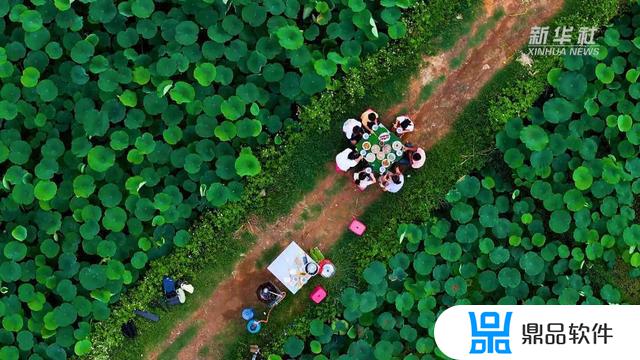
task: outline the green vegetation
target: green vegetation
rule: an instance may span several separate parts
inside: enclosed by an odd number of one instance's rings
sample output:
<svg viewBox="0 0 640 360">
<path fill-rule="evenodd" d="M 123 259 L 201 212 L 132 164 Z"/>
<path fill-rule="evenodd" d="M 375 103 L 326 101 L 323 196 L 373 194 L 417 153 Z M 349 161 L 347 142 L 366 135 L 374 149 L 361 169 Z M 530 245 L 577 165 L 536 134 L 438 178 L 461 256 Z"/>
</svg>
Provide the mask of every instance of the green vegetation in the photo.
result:
<svg viewBox="0 0 640 360">
<path fill-rule="evenodd" d="M 394 196 L 385 196 L 371 207 L 362 217 L 369 229 L 362 238 L 346 233 L 326 256 L 337 264 L 338 273 L 335 279 L 322 283 L 332 295 L 338 294 L 346 287 L 362 283 L 362 279 L 358 276 L 371 261 L 377 260 L 385 262 L 402 248 L 398 241 L 389 241 L 396 238 L 397 225 L 404 223 L 423 223 L 431 217 L 431 213 L 442 204 L 442 198 L 459 178 L 483 166 L 492 152 L 494 132 L 509 118 L 525 114 L 538 98 L 548 84 L 546 80 L 546 73 L 558 64 L 560 59 L 556 57 L 534 58 L 533 68 L 527 68 L 516 62 L 509 64 L 488 83 L 458 118 L 449 134 L 428 152 L 426 165 L 422 170 L 412 176 L 401 193 Z M 305 309 L 289 315 L 275 312 L 270 321 L 269 330 L 251 337 L 251 342 L 259 343 L 269 351 L 280 354 L 283 345 L 289 335 L 308 336 L 309 322 L 316 317 L 329 321 L 341 313 L 340 306 L 333 295 L 322 306 L 307 306 L 306 293 L 302 292 L 295 301 L 288 302 L 284 306 Z M 620 2 L 613 0 L 591 2 L 586 7 L 582 1 L 575 0 L 567 2 L 562 12 L 550 23 L 577 27 L 606 24 L 617 13 Z M 235 352 L 230 350 L 227 359 L 243 358 L 246 348 Z"/>
<path fill-rule="evenodd" d="M 444 51 L 451 50 L 460 38 L 465 35 L 470 33 L 472 29 L 472 26 L 477 17 L 482 13 L 483 8 L 479 6 L 460 8 L 458 12 L 449 19 L 451 22 L 454 18 L 458 22 L 456 27 L 447 28 L 440 32 L 433 41 L 435 45 Z"/>
<path fill-rule="evenodd" d="M 420 92 L 419 100 L 418 101 L 416 105 L 416 107 L 418 107 L 423 103 L 428 100 L 428 99 L 432 94 L 435 89 L 445 80 L 445 76 L 441 74 L 438 78 L 431 81 L 424 85 Z"/>
<path fill-rule="evenodd" d="M 91 324 L 109 318 L 111 304 L 119 301 L 125 288 L 141 279 L 150 262 L 177 248 L 185 249 L 176 258 L 202 250 L 201 243 L 193 243 L 188 227 L 206 208 L 228 206 L 236 211 L 247 195 L 246 179 L 260 174 L 263 166 L 254 153 L 265 145 L 275 151 L 288 133 L 297 131 L 295 106 L 308 104 L 312 96 L 335 86 L 338 76 L 359 66 L 363 57 L 406 35 L 406 24 L 401 20 L 402 10 L 413 5 L 413 0 L 387 1 L 383 4 L 350 1 L 331 6 L 326 2 L 287 0 L 243 1 L 204 0 L 155 2 L 150 0 L 34 1 L 29 2 L 0 0 L 0 80 L 0 168 L 2 172 L 0 215 L 5 232 L 1 235 L 3 255 L 0 278 L 9 291 L 2 299 L 3 339 L 3 358 L 12 359 L 29 357 L 64 358 L 73 353 L 81 357 L 92 351 Z M 158 292 L 143 284 L 143 307 Z M 104 350 L 112 345 L 115 338 L 95 345 Z M 18 335 L 25 339 L 17 349 L 13 340 Z M 231 244 L 225 250 L 240 250 L 243 244 Z M 220 268 L 228 268 L 227 259 L 219 259 Z M 161 264 L 152 271 L 169 273 Z M 112 335 L 120 326 L 111 326 Z M 221 244 L 209 244 L 209 250 Z"/>
<path fill-rule="evenodd" d="M 279 136 L 280 146 L 268 146 L 255 153 L 263 167 L 262 174 L 248 179 L 243 196 L 239 202 L 227 204 L 214 213 L 205 213 L 192 229 L 192 238 L 187 247 L 173 250 L 171 254 L 152 262 L 144 277 L 137 282 L 135 289 L 126 293 L 112 310 L 112 314 L 108 321 L 97 324 L 91 340 L 95 343 L 93 358 L 101 359 L 116 355 L 123 359 L 139 357 L 146 347 L 152 346 L 168 332 L 175 320 L 189 313 L 203 298 L 193 295 L 186 306 L 174 308 L 152 326 L 146 323 L 139 323 L 141 335 L 137 341 L 123 343 L 118 325 L 132 317 L 131 309 L 148 307 L 150 301 L 160 296 L 160 279 L 166 274 L 201 282 L 200 289 L 207 293 L 231 271 L 240 254 L 246 252 L 246 244 L 239 244 L 234 234 L 251 212 L 268 221 L 288 212 L 303 195 L 314 187 L 317 179 L 326 173 L 326 165 L 342 145 L 341 137 L 334 135 L 340 132 L 342 122 L 336 120 L 361 111 L 369 104 L 387 97 L 386 87 L 392 82 L 403 82 L 405 86 L 410 75 L 422 63 L 418 54 L 435 54 L 440 48 L 431 41 L 444 29 L 454 28 L 458 23 L 449 21 L 456 13 L 479 1 L 457 2 L 438 0 L 425 4 L 421 2 L 407 14 L 407 29 L 412 34 L 367 57 L 360 66 L 351 69 L 342 81 L 336 83 L 336 90 L 326 91 L 308 105 L 301 107 L 300 122 L 315 125 L 302 127 L 298 133 L 293 126 Z"/>
<path fill-rule="evenodd" d="M 282 246 L 279 244 L 274 244 L 264 251 L 256 263 L 256 268 L 264 268 L 268 266 L 277 256 L 282 250 Z"/>
<path fill-rule="evenodd" d="M 486 22 L 482 23 L 477 29 L 471 38 L 469 39 L 468 44 L 469 47 L 474 47 L 480 44 L 485 38 L 486 34 L 489 30 L 494 29 L 498 21 L 505 15 L 505 11 L 502 7 L 498 7 Z"/>
<path fill-rule="evenodd" d="M 307 359 L 321 353 L 334 358 L 341 353 L 356 358 L 380 360 L 422 354 L 441 356 L 433 339 L 433 329 L 437 313 L 456 304 L 619 304 L 623 299 L 621 292 L 607 281 L 620 276 L 618 271 L 592 282 L 587 269 L 593 266 L 613 268 L 620 259 L 634 268 L 640 268 L 638 242 L 634 196 L 640 192 L 640 174 L 635 167 L 640 146 L 636 131 L 640 131 L 639 117 L 635 106 L 640 95 L 635 91 L 640 47 L 636 35 L 639 22 L 624 14 L 597 40 L 600 53 L 593 57 L 564 57 L 561 66 L 546 73 L 552 91 L 528 111 L 525 119 L 514 118 L 495 136 L 500 155 L 476 176 L 465 176 L 445 195 L 446 203 L 436 214 L 419 225 L 402 224 L 397 227 L 396 237 L 406 244 L 384 262 L 374 260 L 363 269 L 364 291 L 348 288 L 340 293 L 341 313 L 327 324 L 324 317 L 310 321 L 307 328 L 313 337 L 307 343 L 294 336 L 288 337 L 281 348 L 287 355 Z M 632 14 L 640 14 L 640 6 L 634 5 Z M 637 284 L 625 290 L 637 290 Z M 429 336 L 419 337 L 420 330 Z"/>
<path fill-rule="evenodd" d="M 158 356 L 158 360 L 172 360 L 177 359 L 177 356 L 182 349 L 188 344 L 190 343 L 197 333 L 199 325 L 193 325 L 188 328 L 181 334 L 178 337 L 171 345 Z"/>
<path fill-rule="evenodd" d="M 488 19 L 477 28 L 472 36 L 468 40 L 463 50 L 455 57 L 451 60 L 450 65 L 451 69 L 455 69 L 459 67 L 467 57 L 467 54 L 470 49 L 480 44 L 485 38 L 488 31 L 494 28 L 497 23 L 505 14 L 504 9 L 499 6 L 494 12 Z"/>
</svg>

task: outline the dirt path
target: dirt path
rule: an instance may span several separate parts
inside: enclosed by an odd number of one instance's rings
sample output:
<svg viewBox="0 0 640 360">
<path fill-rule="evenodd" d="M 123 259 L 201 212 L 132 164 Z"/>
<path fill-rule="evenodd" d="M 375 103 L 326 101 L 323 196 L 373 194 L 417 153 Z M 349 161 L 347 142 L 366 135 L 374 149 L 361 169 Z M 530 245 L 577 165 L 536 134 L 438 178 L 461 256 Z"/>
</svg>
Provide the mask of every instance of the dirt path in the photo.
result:
<svg viewBox="0 0 640 360">
<path fill-rule="evenodd" d="M 409 140 L 427 149 L 447 134 L 453 122 L 461 111 L 491 77 L 511 59 L 519 48 L 527 42 L 530 27 L 545 22 L 560 10 L 563 2 L 556 0 L 485 0 L 485 14 L 475 21 L 471 34 L 463 38 L 450 50 L 437 56 L 425 58 L 426 66 L 411 84 L 405 101 L 388 111 L 389 116 L 408 109 L 416 124 L 416 131 Z M 231 322 L 238 320 L 242 308 L 255 301 L 255 290 L 259 284 L 273 277 L 263 268 L 256 268 L 256 264 L 266 250 L 277 244 L 284 246 L 294 239 L 305 249 L 317 246 L 326 250 L 338 239 L 345 230 L 352 216 L 358 216 L 382 194 L 376 188 L 361 193 L 341 175 L 334 172 L 332 166 L 327 176 L 289 214 L 278 221 L 263 228 L 258 225 L 256 220 L 251 221 L 243 227 L 257 236 L 256 244 L 236 266 L 232 276 L 218 286 L 208 300 L 186 320 L 176 325 L 168 338 L 149 355 L 149 359 L 156 359 L 160 353 L 191 325 L 197 322 L 202 324 L 193 340 L 179 352 L 179 359 L 189 360 L 200 359 L 198 351 Z M 496 8 L 502 8 L 505 14 L 474 48 L 469 44 L 471 37 L 481 24 L 486 23 Z M 441 79 L 427 100 L 421 103 L 420 95 L 423 88 L 437 79 Z M 461 60 L 454 70 L 450 65 L 457 58 Z"/>
</svg>

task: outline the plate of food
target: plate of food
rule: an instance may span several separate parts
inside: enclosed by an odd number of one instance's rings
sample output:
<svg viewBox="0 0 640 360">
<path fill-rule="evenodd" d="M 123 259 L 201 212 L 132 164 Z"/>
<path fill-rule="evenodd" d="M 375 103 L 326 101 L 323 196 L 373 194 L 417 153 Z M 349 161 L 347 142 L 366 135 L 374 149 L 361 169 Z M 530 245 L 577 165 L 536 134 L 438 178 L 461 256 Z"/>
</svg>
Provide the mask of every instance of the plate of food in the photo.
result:
<svg viewBox="0 0 640 360">
<path fill-rule="evenodd" d="M 376 153 L 380 152 L 381 149 L 379 145 L 375 144 L 376 145 L 372 145 L 371 150 L 371 152 Z"/>
<path fill-rule="evenodd" d="M 368 140 L 370 136 L 368 133 L 366 133 L 362 135 L 363 139 Z"/>
<path fill-rule="evenodd" d="M 387 144 L 388 145 L 384 145 L 383 150 L 384 153 L 387 154 L 391 152 L 391 146 Z"/>
<path fill-rule="evenodd" d="M 370 163 L 375 161 L 376 159 L 376 158 L 375 154 L 371 153 L 370 153 L 366 155 L 365 160 Z"/>
<path fill-rule="evenodd" d="M 403 144 L 399 141 L 394 141 L 392 145 L 393 149 L 396 151 L 401 151 L 403 147 Z"/>
<path fill-rule="evenodd" d="M 381 164 L 383 165 L 381 166 L 388 167 L 389 167 L 391 163 L 389 160 L 390 159 L 385 159 L 383 160 L 382 160 Z"/>
<path fill-rule="evenodd" d="M 376 154 L 376 158 L 379 160 L 381 160 L 385 159 L 385 154 L 381 152 L 379 152 Z"/>
<path fill-rule="evenodd" d="M 387 155 L 387 157 L 389 160 L 390 161 L 395 161 L 396 159 L 396 155 L 393 153 L 391 153 Z"/>
<path fill-rule="evenodd" d="M 367 141 L 363 143 L 362 148 L 362 149 L 366 151 L 370 150 L 372 145 L 371 144 L 371 143 Z"/>
<path fill-rule="evenodd" d="M 390 138 L 390 134 L 387 132 L 386 132 L 379 135 L 379 140 L 383 142 L 385 142 L 389 140 Z"/>
</svg>

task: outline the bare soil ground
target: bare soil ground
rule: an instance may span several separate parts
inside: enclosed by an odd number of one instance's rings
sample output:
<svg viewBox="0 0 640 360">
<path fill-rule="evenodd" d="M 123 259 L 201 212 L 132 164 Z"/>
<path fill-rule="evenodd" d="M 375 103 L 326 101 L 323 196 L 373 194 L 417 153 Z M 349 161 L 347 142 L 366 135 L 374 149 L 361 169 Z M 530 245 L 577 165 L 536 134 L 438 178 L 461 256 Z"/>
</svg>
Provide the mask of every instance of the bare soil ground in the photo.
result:
<svg viewBox="0 0 640 360">
<path fill-rule="evenodd" d="M 396 105 L 386 113 L 387 119 L 408 108 L 417 128 L 408 140 L 427 149 L 447 134 L 458 115 L 495 73 L 511 60 L 528 40 L 530 27 L 546 22 L 562 8 L 563 1 L 553 0 L 485 0 L 485 13 L 475 21 L 471 33 L 460 39 L 452 49 L 437 56 L 425 57 L 425 66 L 411 83 L 404 102 Z M 308 249 L 316 246 L 326 250 L 341 236 L 353 216 L 358 216 L 382 193 L 375 187 L 361 193 L 342 175 L 335 172 L 331 163 L 328 167 L 328 175 L 286 216 L 274 223 L 265 226 L 257 219 L 252 219 L 240 230 L 252 232 L 257 238 L 255 245 L 236 266 L 231 276 L 217 287 L 206 302 L 188 318 L 177 324 L 167 339 L 149 354 L 149 359 L 157 359 L 160 353 L 191 325 L 197 322 L 201 323 L 197 336 L 178 354 L 181 360 L 201 359 L 197 351 L 209 343 L 233 321 L 238 321 L 241 309 L 256 303 L 255 290 L 259 284 L 273 277 L 263 268 L 257 268 L 256 264 L 266 250 L 278 243 L 283 247 L 294 239 L 302 247 Z M 479 25 L 487 21 L 497 8 L 502 8 L 505 14 L 475 47 L 469 46 L 470 37 Z M 421 104 L 420 91 L 430 83 L 443 77 L 442 81 L 436 86 L 428 99 Z M 450 65 L 453 59 L 464 56 L 460 65 L 454 69 Z M 214 359 L 216 355 L 211 354 L 206 357 Z"/>
</svg>

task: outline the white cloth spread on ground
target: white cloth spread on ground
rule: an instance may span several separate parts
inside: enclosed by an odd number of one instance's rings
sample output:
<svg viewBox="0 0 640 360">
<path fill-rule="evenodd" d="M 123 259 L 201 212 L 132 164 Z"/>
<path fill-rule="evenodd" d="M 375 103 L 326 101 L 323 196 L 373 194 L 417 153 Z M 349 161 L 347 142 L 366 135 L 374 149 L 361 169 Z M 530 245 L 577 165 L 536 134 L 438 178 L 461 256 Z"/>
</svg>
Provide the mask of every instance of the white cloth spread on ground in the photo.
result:
<svg viewBox="0 0 640 360">
<path fill-rule="evenodd" d="M 305 251 L 295 242 L 291 242 L 268 267 L 268 270 L 293 294 L 297 293 L 309 280 L 312 276 L 306 273 L 305 268 L 306 263 L 313 263 L 317 265 Z"/>
<path fill-rule="evenodd" d="M 339 169 L 343 171 L 347 171 L 358 164 L 358 161 L 356 160 L 349 159 L 348 157 L 353 151 L 352 149 L 348 148 L 338 154 L 335 159 L 337 165 Z"/>
</svg>

